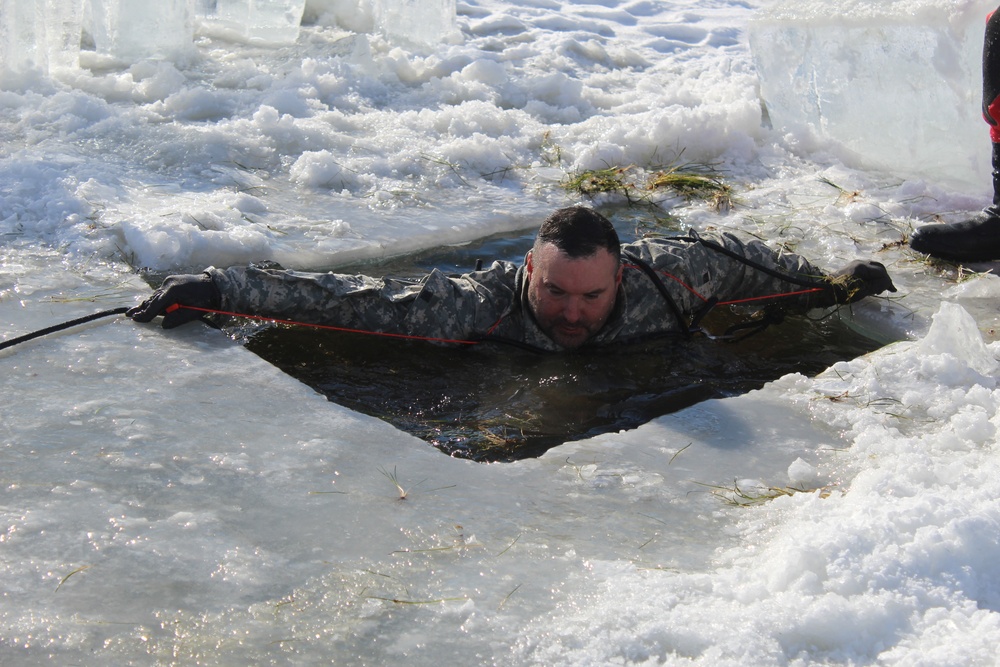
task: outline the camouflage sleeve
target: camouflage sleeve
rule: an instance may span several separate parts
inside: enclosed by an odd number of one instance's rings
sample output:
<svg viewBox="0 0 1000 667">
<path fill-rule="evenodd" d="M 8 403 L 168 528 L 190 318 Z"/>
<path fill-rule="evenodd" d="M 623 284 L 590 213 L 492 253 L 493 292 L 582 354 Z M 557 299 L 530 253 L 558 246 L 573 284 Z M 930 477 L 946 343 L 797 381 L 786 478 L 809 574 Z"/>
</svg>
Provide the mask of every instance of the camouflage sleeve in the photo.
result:
<svg viewBox="0 0 1000 667">
<path fill-rule="evenodd" d="M 809 290 L 826 289 L 830 281 L 824 272 L 797 254 L 776 250 L 758 240 L 742 241 L 731 233 L 695 235 L 680 239 L 668 239 L 637 244 L 640 254 L 654 269 L 683 284 L 682 307 L 688 313 L 698 308 L 705 298 L 714 297 L 723 302 L 774 296 L 773 302 L 788 307 L 806 309 L 820 304 L 825 293 Z"/>
<path fill-rule="evenodd" d="M 497 262 L 487 270 L 452 278 L 435 269 L 421 280 L 410 280 L 329 273 L 313 273 L 245 267 L 207 270 L 222 294 L 222 310 L 260 316 L 369 331 L 386 332 L 445 339 L 465 339 L 487 331 L 511 301 L 513 279 L 516 267 L 505 262 Z"/>
</svg>

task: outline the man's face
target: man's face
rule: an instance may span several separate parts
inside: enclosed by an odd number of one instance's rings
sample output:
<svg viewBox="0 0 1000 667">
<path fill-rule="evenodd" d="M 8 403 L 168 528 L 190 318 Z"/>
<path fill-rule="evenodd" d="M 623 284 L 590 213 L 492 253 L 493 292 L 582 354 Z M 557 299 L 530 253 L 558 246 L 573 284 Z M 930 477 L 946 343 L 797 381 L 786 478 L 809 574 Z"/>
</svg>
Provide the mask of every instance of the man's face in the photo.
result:
<svg viewBox="0 0 1000 667">
<path fill-rule="evenodd" d="M 604 249 L 598 249 L 591 257 L 571 258 L 550 242 L 528 253 L 526 264 L 529 305 L 541 329 L 557 343 L 567 348 L 576 348 L 583 344 L 601 329 L 613 309 L 622 274 L 620 259 Z"/>
</svg>

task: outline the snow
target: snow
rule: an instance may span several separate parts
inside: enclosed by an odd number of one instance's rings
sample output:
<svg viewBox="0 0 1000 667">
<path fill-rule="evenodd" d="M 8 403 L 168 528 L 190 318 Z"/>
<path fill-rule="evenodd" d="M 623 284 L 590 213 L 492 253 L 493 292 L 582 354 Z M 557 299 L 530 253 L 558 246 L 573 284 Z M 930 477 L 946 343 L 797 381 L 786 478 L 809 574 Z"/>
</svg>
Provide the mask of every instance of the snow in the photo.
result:
<svg viewBox="0 0 1000 667">
<path fill-rule="evenodd" d="M 997 277 L 928 263 L 901 243 L 913 229 L 933 219 L 956 219 L 990 201 L 988 178 L 949 183 L 950 166 L 989 153 L 967 60 L 931 74 L 928 55 L 878 66 L 969 98 L 970 109 L 954 111 L 954 139 L 935 146 L 941 160 L 915 175 L 878 141 L 863 161 L 836 128 L 762 125 L 760 91 L 771 98 L 748 34 L 780 19 L 812 35 L 833 35 L 859 55 L 862 36 L 829 18 L 861 12 L 859 2 L 775 6 L 733 0 L 458 2 L 454 25 L 435 41 L 381 33 L 371 5 L 335 0 L 306 3 L 296 41 L 268 44 L 212 33 L 198 11 L 178 56 L 104 52 L 85 44 L 77 64 L 54 66 L 35 22 L 26 60 L 0 60 L 0 338 L 7 339 L 96 311 L 139 302 L 150 291 L 137 269 L 179 272 L 269 259 L 303 270 L 330 268 L 533 227 L 553 208 L 577 202 L 557 182 L 583 169 L 626 166 L 649 171 L 672 162 L 713 164 L 736 189 L 729 211 L 671 199 L 662 203 L 683 227 L 731 229 L 794 249 L 830 270 L 863 256 L 885 262 L 900 292 L 841 311 L 848 324 L 888 344 L 812 378 L 791 374 L 743 397 L 708 401 L 638 427 L 556 447 L 537 459 L 486 465 L 446 457 L 418 439 L 327 400 L 215 331 L 194 324 L 170 332 L 112 317 L 0 351 L 0 662 L 7 664 L 349 664 L 992 665 L 1000 638 L 1000 496 Z M 908 24 L 965 54 L 980 3 L 906 2 Z M 910 150 L 932 121 L 924 115 L 902 128 L 881 116 L 872 129 Z M 855 103 L 867 110 L 886 101 L 869 79 L 858 77 Z M 748 503 L 737 494 L 797 485 L 814 490 Z M 0 35 L 24 34 L 25 20 L 0 7 Z M 893 35 L 900 12 L 876 12 L 864 19 Z M 967 17 L 942 31 L 941 14 Z M 925 104 L 903 89 L 901 106 Z"/>
</svg>

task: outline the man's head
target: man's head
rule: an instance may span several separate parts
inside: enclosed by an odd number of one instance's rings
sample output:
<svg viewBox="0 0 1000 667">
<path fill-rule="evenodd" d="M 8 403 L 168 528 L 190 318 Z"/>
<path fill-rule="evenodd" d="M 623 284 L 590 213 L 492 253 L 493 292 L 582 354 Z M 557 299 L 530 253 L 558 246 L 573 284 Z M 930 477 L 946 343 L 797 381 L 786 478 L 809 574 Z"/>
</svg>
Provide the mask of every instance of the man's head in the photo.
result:
<svg viewBox="0 0 1000 667">
<path fill-rule="evenodd" d="M 614 307 L 618 288 L 621 282 L 620 241 L 611 223 L 602 215 L 584 206 L 559 209 L 543 222 L 533 247 L 526 259 L 529 305 L 541 329 L 557 343 L 567 348 L 576 348 L 587 341 L 603 327 Z"/>
</svg>

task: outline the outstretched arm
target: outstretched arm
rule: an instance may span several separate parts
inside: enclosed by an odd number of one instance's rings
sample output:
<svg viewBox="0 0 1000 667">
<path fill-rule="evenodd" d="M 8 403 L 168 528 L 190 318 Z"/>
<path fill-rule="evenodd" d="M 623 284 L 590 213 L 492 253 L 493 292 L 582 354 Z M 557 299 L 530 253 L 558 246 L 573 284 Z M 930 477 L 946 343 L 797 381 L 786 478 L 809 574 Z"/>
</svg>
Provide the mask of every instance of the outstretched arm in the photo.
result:
<svg viewBox="0 0 1000 667">
<path fill-rule="evenodd" d="M 198 276 L 172 276 L 146 302 L 128 312 L 137 321 L 148 322 L 158 315 L 164 315 L 164 327 L 169 328 L 197 318 L 201 313 L 183 308 L 167 312 L 173 304 L 190 305 L 255 316 L 379 332 L 386 332 L 446 339 L 460 339 L 486 330 L 510 302 L 515 266 L 498 262 L 487 270 L 453 278 L 435 270 L 419 281 L 327 273 L 313 273 L 245 267 L 210 269 Z"/>
<path fill-rule="evenodd" d="M 645 258 L 656 269 L 671 277 L 683 277 L 686 290 L 684 294 L 686 310 L 696 309 L 700 299 L 715 298 L 721 302 L 773 298 L 774 303 L 805 309 L 854 302 L 867 296 L 895 289 L 884 266 L 877 262 L 853 262 L 839 271 L 829 275 L 799 255 L 776 250 L 758 240 L 742 241 L 730 233 L 697 235 L 693 233 L 690 237 L 640 245 Z"/>
</svg>

